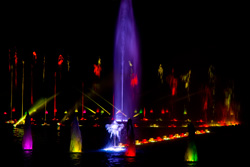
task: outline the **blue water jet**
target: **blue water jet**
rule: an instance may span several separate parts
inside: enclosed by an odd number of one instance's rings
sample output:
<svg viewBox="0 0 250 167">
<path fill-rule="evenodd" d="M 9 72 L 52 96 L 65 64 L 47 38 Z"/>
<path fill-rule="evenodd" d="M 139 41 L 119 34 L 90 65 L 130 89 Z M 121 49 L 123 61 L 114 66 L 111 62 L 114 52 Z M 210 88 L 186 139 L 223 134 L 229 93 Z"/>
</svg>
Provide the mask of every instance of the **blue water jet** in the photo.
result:
<svg viewBox="0 0 250 167">
<path fill-rule="evenodd" d="M 139 82 L 140 84 L 140 64 L 139 43 L 135 23 L 132 4 L 132 0 L 121 0 L 120 8 L 116 28 L 115 38 L 114 55 L 114 105 L 121 111 L 116 111 L 115 116 L 115 120 L 120 121 L 127 121 L 127 119 L 132 117 L 133 112 L 138 106 Z"/>
</svg>

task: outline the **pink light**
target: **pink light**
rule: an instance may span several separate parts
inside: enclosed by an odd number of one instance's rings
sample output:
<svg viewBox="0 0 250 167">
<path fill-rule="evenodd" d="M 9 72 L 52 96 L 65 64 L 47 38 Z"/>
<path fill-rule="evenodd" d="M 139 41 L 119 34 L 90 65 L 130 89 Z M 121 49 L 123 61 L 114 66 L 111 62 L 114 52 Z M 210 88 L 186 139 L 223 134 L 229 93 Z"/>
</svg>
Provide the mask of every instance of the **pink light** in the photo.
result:
<svg viewBox="0 0 250 167">
<path fill-rule="evenodd" d="M 48 114 L 48 111 L 46 109 L 45 114 Z"/>
<path fill-rule="evenodd" d="M 4 112 L 4 115 L 7 115 L 7 112 Z"/>
</svg>

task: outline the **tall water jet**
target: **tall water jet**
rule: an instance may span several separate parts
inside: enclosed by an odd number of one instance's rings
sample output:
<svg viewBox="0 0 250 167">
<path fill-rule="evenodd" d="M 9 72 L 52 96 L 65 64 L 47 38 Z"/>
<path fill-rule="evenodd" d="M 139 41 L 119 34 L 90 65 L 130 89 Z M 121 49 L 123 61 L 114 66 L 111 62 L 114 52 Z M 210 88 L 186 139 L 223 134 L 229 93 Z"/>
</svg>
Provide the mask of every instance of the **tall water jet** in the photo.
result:
<svg viewBox="0 0 250 167">
<path fill-rule="evenodd" d="M 74 116 L 71 126 L 71 135 L 70 148 L 70 152 L 73 153 L 81 153 L 82 151 L 82 137 L 81 132 L 79 127 L 79 123 L 76 116 Z"/>
<path fill-rule="evenodd" d="M 139 85 L 138 84 L 140 81 L 140 64 L 139 47 L 139 43 L 135 24 L 133 11 L 132 4 L 132 0 L 121 0 L 120 8 L 116 28 L 115 40 L 114 53 L 114 104 L 119 110 L 114 117 L 116 121 L 126 121 L 130 117 L 132 117 L 132 112 L 136 109 L 138 102 Z"/>
<path fill-rule="evenodd" d="M 29 112 L 27 112 L 25 120 L 24 131 L 23 139 L 22 142 L 22 146 L 23 150 L 32 150 L 33 148 L 32 132 L 31 131 L 31 123 L 30 119 Z"/>
<path fill-rule="evenodd" d="M 131 119 L 128 119 L 127 126 L 127 145 L 128 145 L 125 152 L 125 156 L 131 157 L 135 157 L 136 155 L 135 141 L 135 137 L 134 132 L 132 121 Z"/>
</svg>

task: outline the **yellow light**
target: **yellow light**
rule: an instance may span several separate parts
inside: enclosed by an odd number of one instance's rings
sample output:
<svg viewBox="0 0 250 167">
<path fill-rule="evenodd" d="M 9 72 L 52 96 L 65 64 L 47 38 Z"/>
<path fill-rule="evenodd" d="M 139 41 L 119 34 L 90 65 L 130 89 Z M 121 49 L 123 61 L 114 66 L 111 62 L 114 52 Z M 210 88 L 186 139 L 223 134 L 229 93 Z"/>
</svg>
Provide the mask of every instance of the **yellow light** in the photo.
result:
<svg viewBox="0 0 250 167">
<path fill-rule="evenodd" d="M 155 138 L 151 138 L 147 141 L 152 142 L 157 142 L 153 139 Z"/>
</svg>

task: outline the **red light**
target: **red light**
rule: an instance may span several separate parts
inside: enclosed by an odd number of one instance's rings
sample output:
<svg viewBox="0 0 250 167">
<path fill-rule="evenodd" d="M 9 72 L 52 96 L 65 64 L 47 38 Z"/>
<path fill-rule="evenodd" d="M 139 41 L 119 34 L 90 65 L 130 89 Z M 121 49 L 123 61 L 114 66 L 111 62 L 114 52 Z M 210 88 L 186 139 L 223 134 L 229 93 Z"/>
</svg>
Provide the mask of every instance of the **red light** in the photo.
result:
<svg viewBox="0 0 250 167">
<path fill-rule="evenodd" d="M 157 137 L 156 139 L 157 141 L 161 141 L 164 140 L 160 137 Z"/>
<path fill-rule="evenodd" d="M 36 62 L 37 59 L 37 55 L 35 51 L 33 51 L 33 58 Z"/>
<path fill-rule="evenodd" d="M 60 54 L 58 58 L 58 64 L 59 66 L 62 65 L 62 64 L 64 60 L 63 56 Z"/>
<path fill-rule="evenodd" d="M 168 113 L 169 112 L 167 108 L 166 113 Z"/>
<path fill-rule="evenodd" d="M 94 64 L 94 72 L 96 76 L 100 77 L 100 73 L 102 69 L 100 65 L 99 64 L 97 65 Z"/>
<path fill-rule="evenodd" d="M 134 124 L 134 127 L 140 127 L 136 124 Z"/>
<path fill-rule="evenodd" d="M 7 115 L 7 112 L 4 112 L 4 115 Z"/>
<path fill-rule="evenodd" d="M 132 88 L 133 87 L 138 84 L 138 80 L 137 75 L 132 74 L 131 83 Z"/>
<path fill-rule="evenodd" d="M 13 107 L 12 112 L 15 112 L 15 108 L 14 109 Z"/>
<path fill-rule="evenodd" d="M 161 111 L 161 114 L 165 114 L 165 112 L 163 108 Z"/>
<path fill-rule="evenodd" d="M 143 139 L 142 142 L 144 144 L 148 143 L 149 142 L 145 139 Z"/>
<path fill-rule="evenodd" d="M 96 113 L 99 113 L 99 108 L 97 108 Z"/>
<path fill-rule="evenodd" d="M 153 113 L 153 110 L 151 108 L 150 113 Z"/>
<path fill-rule="evenodd" d="M 135 157 L 136 156 L 136 152 L 135 145 L 134 144 L 130 144 L 130 146 L 129 144 L 126 150 L 125 155 L 126 156 L 131 157 Z"/>
</svg>

